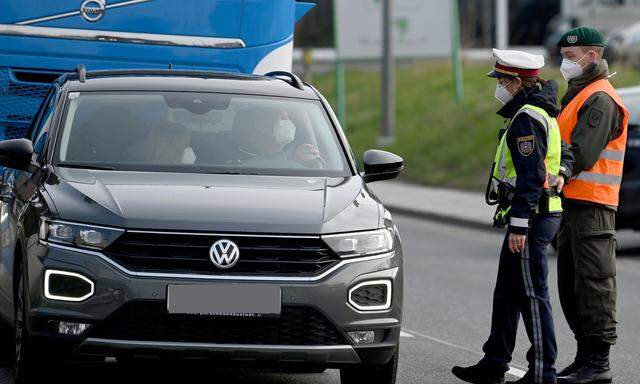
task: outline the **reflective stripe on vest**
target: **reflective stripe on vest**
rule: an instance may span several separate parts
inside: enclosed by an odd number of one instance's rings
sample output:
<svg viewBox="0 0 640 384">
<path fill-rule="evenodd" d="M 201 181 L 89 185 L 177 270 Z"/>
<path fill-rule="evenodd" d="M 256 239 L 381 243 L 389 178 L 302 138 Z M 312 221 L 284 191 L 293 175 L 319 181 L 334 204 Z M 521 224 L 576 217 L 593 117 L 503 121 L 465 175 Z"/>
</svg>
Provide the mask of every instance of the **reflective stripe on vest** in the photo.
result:
<svg viewBox="0 0 640 384">
<path fill-rule="evenodd" d="M 589 181 L 597 183 L 615 185 L 620 185 L 622 180 L 621 176 L 602 174 L 585 171 L 579 174 L 576 178 L 576 180 L 580 180 Z"/>
<path fill-rule="evenodd" d="M 593 82 L 583 89 L 562 111 L 558 119 L 560 127 L 562 138 L 566 143 L 570 144 L 573 131 L 578 121 L 578 115 L 586 100 L 596 92 L 604 92 L 612 98 L 624 116 L 620 134 L 605 147 L 598 160 L 593 167 L 578 174 L 564 187 L 563 193 L 566 198 L 587 201 L 614 206 L 618 205 L 619 194 L 623 171 L 623 165 L 626 147 L 627 133 L 627 126 L 629 118 L 629 113 L 622 100 L 608 80 L 604 79 Z"/>
<path fill-rule="evenodd" d="M 561 140 L 559 127 L 556 120 L 548 115 L 544 109 L 527 104 L 525 104 L 514 116 L 510 121 L 514 121 L 519 114 L 524 113 L 542 125 L 545 131 L 547 142 L 547 151 L 545 159 L 545 165 L 547 176 L 545 181 L 544 188 L 557 185 L 557 181 L 560 170 L 561 152 Z M 503 135 L 496 153 L 495 160 L 495 165 L 492 175 L 494 178 L 515 187 L 517 180 L 517 175 L 506 140 L 509 126 Z M 549 207 L 549 212 L 561 212 L 562 210 L 560 198 L 556 196 L 550 198 Z M 492 184 L 493 192 L 498 193 L 497 182 L 493 179 Z"/>
</svg>

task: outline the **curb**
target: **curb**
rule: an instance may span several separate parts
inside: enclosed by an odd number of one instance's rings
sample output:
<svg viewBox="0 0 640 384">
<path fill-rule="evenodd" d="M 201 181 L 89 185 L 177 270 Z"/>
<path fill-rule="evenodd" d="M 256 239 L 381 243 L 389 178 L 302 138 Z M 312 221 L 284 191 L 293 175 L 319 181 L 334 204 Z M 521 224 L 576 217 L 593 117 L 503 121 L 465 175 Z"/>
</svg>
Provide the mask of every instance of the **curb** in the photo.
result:
<svg viewBox="0 0 640 384">
<path fill-rule="evenodd" d="M 435 221 L 446 224 L 468 228 L 478 230 L 496 232 L 497 230 L 490 223 L 456 217 L 433 212 L 415 210 L 387 203 L 383 203 L 390 212 L 406 216 L 424 220 Z"/>
</svg>

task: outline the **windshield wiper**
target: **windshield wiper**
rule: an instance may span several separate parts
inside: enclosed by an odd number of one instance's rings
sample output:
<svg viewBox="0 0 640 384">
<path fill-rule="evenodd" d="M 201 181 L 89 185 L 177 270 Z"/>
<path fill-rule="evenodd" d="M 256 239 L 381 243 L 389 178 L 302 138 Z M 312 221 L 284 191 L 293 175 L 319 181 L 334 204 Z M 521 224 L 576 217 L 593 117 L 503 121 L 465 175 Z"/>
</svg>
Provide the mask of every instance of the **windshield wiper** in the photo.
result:
<svg viewBox="0 0 640 384">
<path fill-rule="evenodd" d="M 81 169 L 100 170 L 116 170 L 116 168 L 111 166 L 103 166 L 88 164 L 79 164 L 62 163 L 56 165 L 60 167 L 73 168 Z"/>
</svg>

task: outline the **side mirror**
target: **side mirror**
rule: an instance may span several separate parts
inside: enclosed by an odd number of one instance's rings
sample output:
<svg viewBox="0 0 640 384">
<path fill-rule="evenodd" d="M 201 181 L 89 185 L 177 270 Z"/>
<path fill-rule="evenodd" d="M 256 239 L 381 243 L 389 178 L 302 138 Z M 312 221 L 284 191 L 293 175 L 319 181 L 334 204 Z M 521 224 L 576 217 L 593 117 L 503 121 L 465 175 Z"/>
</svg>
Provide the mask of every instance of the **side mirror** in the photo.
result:
<svg viewBox="0 0 640 384">
<path fill-rule="evenodd" d="M 404 163 L 402 158 L 392 153 L 379 150 L 369 150 L 364 153 L 364 160 L 363 158 L 365 172 L 364 173 L 363 178 L 366 183 L 396 178 L 400 174 L 404 167 Z"/>
<path fill-rule="evenodd" d="M 31 140 L 21 138 L 23 139 L 14 139 L 2 141 L 0 143 L 0 166 L 31 172 L 35 171 L 36 167 L 31 161 L 34 152 Z"/>
</svg>

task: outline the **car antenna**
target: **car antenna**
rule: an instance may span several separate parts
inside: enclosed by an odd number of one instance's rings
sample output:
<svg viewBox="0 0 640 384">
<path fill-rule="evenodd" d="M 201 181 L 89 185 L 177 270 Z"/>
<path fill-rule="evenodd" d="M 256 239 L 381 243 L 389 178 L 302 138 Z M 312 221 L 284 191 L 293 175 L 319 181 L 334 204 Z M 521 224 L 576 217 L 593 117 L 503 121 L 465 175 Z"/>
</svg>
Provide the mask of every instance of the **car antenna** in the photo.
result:
<svg viewBox="0 0 640 384">
<path fill-rule="evenodd" d="M 79 64 L 77 67 L 76 71 L 78 76 L 79 81 L 83 83 L 86 81 L 86 68 L 84 64 Z"/>
</svg>

